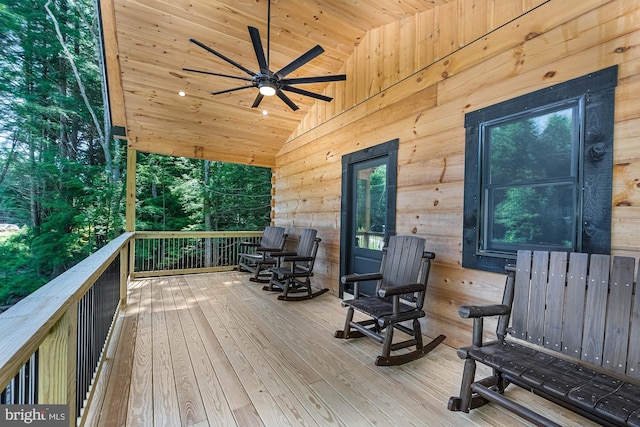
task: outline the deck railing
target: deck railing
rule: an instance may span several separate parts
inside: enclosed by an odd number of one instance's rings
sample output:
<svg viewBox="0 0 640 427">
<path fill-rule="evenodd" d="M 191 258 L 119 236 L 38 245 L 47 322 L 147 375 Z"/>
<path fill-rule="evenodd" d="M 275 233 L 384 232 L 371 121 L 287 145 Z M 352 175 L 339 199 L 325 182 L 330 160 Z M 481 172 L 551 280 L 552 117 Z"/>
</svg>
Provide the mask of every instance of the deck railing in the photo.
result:
<svg viewBox="0 0 640 427">
<path fill-rule="evenodd" d="M 24 299 L 0 315 L 0 327 L 3 332 L 0 338 L 0 404 L 69 404 L 70 426 L 82 423 L 83 408 L 91 401 L 93 383 L 100 371 L 100 362 L 121 304 L 126 303 L 126 288 L 129 277 L 220 271 L 233 269 L 236 265 L 241 241 L 257 242 L 263 232 L 139 232 L 126 233 Z"/>
<path fill-rule="evenodd" d="M 384 232 L 362 231 L 356 231 L 356 244 L 358 247 L 377 250 L 382 250 L 385 244 L 384 240 L 385 234 Z"/>
<path fill-rule="evenodd" d="M 93 386 L 101 370 L 101 361 L 120 308 L 125 305 L 128 279 L 135 276 L 167 275 L 230 270 L 237 266 L 237 258 L 243 241 L 257 242 L 263 234 L 259 232 L 147 232 L 125 233 L 95 253 L 4 312 L 0 316 L 0 404 L 61 404 L 69 406 L 69 426 L 83 425 L 83 410 L 91 403 Z"/>
<path fill-rule="evenodd" d="M 75 426 L 85 404 L 91 399 L 90 391 L 92 382 L 99 372 L 100 355 L 108 342 L 110 329 L 118 313 L 118 304 L 126 301 L 126 286 L 129 273 L 129 245 L 133 240 L 133 233 L 125 233 L 92 255 L 19 302 L 0 315 L 0 326 L 2 330 L 0 350 L 0 386 L 2 403 L 13 404 L 63 404 L 69 407 L 69 426 Z"/>
<path fill-rule="evenodd" d="M 238 264 L 238 253 L 242 250 L 239 243 L 245 241 L 258 242 L 262 235 L 262 231 L 234 231 L 230 232 L 135 232 L 134 267 L 133 276 L 136 277 L 199 273 L 231 270 Z"/>
</svg>

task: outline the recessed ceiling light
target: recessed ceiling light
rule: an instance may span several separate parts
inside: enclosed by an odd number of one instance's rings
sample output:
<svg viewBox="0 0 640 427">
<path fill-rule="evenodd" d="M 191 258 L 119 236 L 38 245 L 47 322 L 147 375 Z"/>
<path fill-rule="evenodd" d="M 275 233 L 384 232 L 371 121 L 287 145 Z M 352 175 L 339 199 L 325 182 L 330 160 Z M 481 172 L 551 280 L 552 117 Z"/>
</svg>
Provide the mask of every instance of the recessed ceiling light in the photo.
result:
<svg viewBox="0 0 640 427">
<path fill-rule="evenodd" d="M 268 111 L 267 110 L 263 110 L 262 113 L 263 117 L 264 116 L 268 115 Z"/>
<path fill-rule="evenodd" d="M 186 93 L 185 92 L 181 90 L 181 91 L 178 92 L 178 95 L 182 97 L 186 96 Z"/>
</svg>

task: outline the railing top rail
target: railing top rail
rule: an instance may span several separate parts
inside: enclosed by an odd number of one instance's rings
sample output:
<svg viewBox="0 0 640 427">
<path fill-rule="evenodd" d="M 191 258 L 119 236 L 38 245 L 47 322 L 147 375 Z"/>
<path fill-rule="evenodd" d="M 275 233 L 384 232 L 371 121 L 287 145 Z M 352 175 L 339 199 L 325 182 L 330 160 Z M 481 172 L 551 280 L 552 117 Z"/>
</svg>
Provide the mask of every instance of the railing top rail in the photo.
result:
<svg viewBox="0 0 640 427">
<path fill-rule="evenodd" d="M 121 249 L 133 238 L 134 233 L 124 233 L 90 256 L 17 303 L 6 311 L 0 314 L 0 327 L 2 331 L 0 338 L 0 386 L 7 384 L 24 363 L 38 348 L 50 330 L 68 309 L 71 304 L 81 298 L 87 290 L 100 276 L 118 254 Z"/>
<path fill-rule="evenodd" d="M 239 237 L 253 237 L 262 235 L 263 231 L 136 231 L 135 234 L 136 239 L 161 238 L 187 238 L 191 237 L 204 238 Z"/>
</svg>

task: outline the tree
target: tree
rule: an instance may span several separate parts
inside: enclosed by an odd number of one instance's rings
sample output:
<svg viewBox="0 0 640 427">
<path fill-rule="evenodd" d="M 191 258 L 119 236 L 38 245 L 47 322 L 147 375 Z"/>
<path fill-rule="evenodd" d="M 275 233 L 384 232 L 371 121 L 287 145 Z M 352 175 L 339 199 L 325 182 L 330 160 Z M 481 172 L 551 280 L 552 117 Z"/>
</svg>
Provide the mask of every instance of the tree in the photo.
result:
<svg viewBox="0 0 640 427">
<path fill-rule="evenodd" d="M 124 224 L 124 193 L 122 162 L 126 148 L 111 136 L 109 119 L 105 107 L 106 87 L 101 75 L 101 41 L 96 13 L 96 0 L 0 0 L 0 222 L 18 223 L 23 228 L 21 232 L 0 240 L 1 265 L 0 286 L 0 302 L 26 295 L 87 256 L 122 232 Z M 139 153 L 137 198 L 138 230 L 261 230 L 270 220 L 271 174 L 269 169 Z"/>
<path fill-rule="evenodd" d="M 0 243 L 3 254 L 3 270 L 11 273 L 4 286 L 16 290 L 25 282 L 40 283 L 54 277 L 105 243 L 122 229 L 121 178 L 117 162 L 119 151 L 117 144 L 103 130 L 97 117 L 104 116 L 104 94 L 101 89 L 96 11 L 90 0 L 23 1 L 5 0 L 0 3 L 0 172 L 0 216 L 6 221 L 26 226 L 23 232 Z"/>
</svg>

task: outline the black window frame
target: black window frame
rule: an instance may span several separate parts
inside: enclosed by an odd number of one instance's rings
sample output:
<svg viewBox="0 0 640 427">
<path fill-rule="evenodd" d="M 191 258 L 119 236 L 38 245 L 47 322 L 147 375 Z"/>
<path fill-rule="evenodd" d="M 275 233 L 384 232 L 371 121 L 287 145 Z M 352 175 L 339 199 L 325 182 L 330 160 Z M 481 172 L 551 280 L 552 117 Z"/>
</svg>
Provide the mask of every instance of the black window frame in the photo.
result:
<svg viewBox="0 0 640 427">
<path fill-rule="evenodd" d="M 577 105 L 582 114 L 579 126 L 578 168 L 575 181 L 576 201 L 574 247 L 566 250 L 593 253 L 610 253 L 611 239 L 611 212 L 613 157 L 613 129 L 615 98 L 615 88 L 617 84 L 617 65 L 469 113 L 465 114 L 465 129 L 466 133 L 462 267 L 504 273 L 504 266 L 515 259 L 516 251 L 522 246 L 532 249 L 557 250 L 561 248 L 553 247 L 512 244 L 510 251 L 505 247 L 500 250 L 486 250 L 482 245 L 487 206 L 484 199 L 483 140 L 484 129 L 490 124 L 519 117 L 525 118 L 555 106 Z"/>
</svg>

